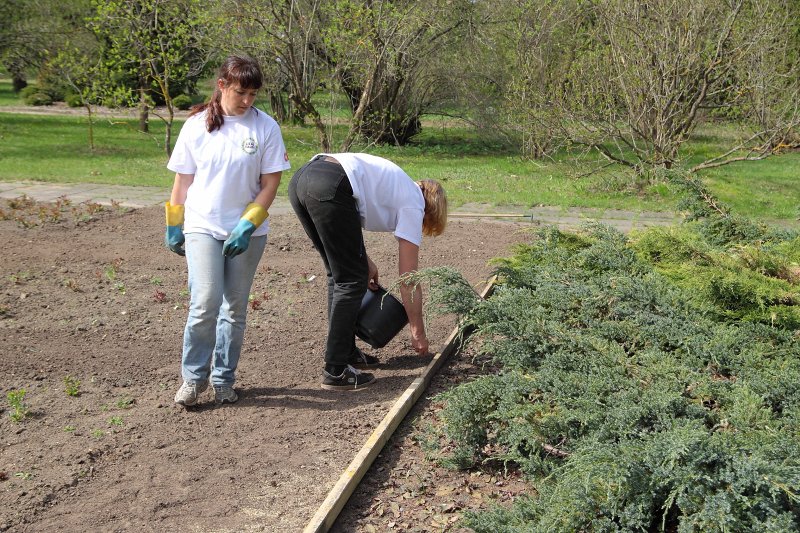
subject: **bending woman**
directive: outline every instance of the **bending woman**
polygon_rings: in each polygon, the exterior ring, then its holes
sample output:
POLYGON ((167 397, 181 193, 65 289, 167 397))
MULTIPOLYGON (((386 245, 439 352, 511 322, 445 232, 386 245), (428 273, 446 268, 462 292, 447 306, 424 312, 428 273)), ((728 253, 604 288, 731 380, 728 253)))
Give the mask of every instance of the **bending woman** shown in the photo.
MULTIPOLYGON (((447 203, 444 191, 438 182, 431 180, 413 181, 399 166, 384 158, 362 153, 339 153, 335 154, 319 154, 295 173, 288 187, 289 199, 306 232, 321 256, 327 273, 328 289, 328 326, 322 387, 331 390, 349 390, 362 388, 374 382, 376 377, 357 369, 377 366, 377 359, 360 351, 355 344, 356 321, 361 302, 367 288, 377 289, 379 271, 365 251, 362 230, 392 232, 398 241, 398 266, 400 276, 418 269, 419 249, 423 235, 436 236, 444 232, 447 216, 447 203)), ((429 348, 422 313, 421 289, 401 285, 401 297, 408 316, 413 349, 420 354, 428 354, 429 348)))

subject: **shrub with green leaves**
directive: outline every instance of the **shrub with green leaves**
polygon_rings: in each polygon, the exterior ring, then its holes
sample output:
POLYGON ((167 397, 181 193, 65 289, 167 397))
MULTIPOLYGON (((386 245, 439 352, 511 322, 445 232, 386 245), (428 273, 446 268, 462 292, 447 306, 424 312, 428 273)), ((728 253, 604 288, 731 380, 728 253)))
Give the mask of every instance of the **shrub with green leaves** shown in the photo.
POLYGON ((442 434, 455 445, 446 460, 463 468, 496 461, 517 467, 531 478, 532 492, 509 509, 467 515, 466 524, 477 531, 787 531, 800 529, 800 382, 800 336, 796 334, 797 282, 774 274, 791 270, 796 245, 790 235, 777 232, 762 241, 728 240, 731 234, 709 239, 710 226, 697 223, 639 235, 633 240, 608 227, 590 224, 574 235, 547 228, 540 230, 529 244, 518 247, 512 257, 496 261, 500 285, 485 302, 466 293, 450 305, 433 289, 430 296, 441 312, 457 312, 478 356, 491 358, 501 371, 443 393, 442 434), (770 320, 778 305, 789 311, 770 320))
POLYGON ((51 97, 47 94, 43 92, 36 92, 31 94, 25 98, 25 104, 33 106, 47 106, 52 105, 53 101, 51 97))
POLYGON ((173 104, 177 109, 182 110, 188 110, 192 105, 192 100, 190 96, 182 94, 173 98, 173 104))
POLYGON ((742 320, 758 322, 788 328, 800 328, 800 237, 781 239, 773 237, 770 241, 717 244, 708 240, 697 223, 693 222, 677 227, 647 229, 632 236, 631 247, 641 259, 653 265, 654 270, 685 290, 686 294, 699 306, 703 306, 723 320, 737 321, 742 320))
POLYGON ((76 108, 84 106, 84 101, 80 94, 71 93, 66 95, 64 100, 68 107, 72 108, 76 108))

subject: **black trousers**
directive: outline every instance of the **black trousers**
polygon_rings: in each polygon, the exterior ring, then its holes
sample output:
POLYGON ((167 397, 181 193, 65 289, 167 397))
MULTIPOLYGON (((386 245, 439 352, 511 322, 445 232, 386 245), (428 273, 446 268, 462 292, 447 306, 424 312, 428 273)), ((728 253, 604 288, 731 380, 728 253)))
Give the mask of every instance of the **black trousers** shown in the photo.
POLYGON ((359 214, 352 188, 344 171, 338 163, 330 162, 319 157, 300 168, 293 176, 288 187, 289 200, 302 225, 322 258, 327 273, 328 303, 328 330, 325 352, 325 363, 331 365, 346 365, 355 348, 355 326, 360 305, 368 284, 368 266, 359 214))

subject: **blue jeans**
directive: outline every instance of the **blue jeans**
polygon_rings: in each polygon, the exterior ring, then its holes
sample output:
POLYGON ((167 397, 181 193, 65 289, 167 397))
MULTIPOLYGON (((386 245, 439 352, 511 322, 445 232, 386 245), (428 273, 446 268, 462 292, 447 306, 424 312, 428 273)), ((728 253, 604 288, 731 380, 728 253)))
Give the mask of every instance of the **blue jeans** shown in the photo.
POLYGON ((288 193, 291 204, 304 229, 322 258, 327 275, 328 293, 328 331, 325 353, 325 361, 328 365, 345 366, 355 348, 355 331, 358 312, 368 284, 368 266, 359 214, 352 188, 344 171, 339 164, 315 159, 298 170, 289 182, 288 193))
POLYGON ((267 241, 267 236, 251 237, 248 249, 243 253, 232 258, 225 257, 222 252, 223 242, 207 234, 187 233, 185 244, 190 295, 189 313, 184 333, 182 361, 182 376, 184 381, 200 383, 211 381, 213 385, 233 385, 242 347, 250 288, 267 241))

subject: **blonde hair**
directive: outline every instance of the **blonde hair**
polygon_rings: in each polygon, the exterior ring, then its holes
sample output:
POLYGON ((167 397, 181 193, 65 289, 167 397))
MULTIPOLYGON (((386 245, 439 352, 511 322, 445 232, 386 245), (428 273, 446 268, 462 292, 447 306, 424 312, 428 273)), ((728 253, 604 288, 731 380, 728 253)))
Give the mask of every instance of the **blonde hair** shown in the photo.
POLYGON ((427 236, 436 236, 440 235, 444 232, 447 222, 447 200, 445 191, 439 182, 425 179, 417 182, 422 192, 425 201, 425 205, 423 223, 423 234, 427 236))

